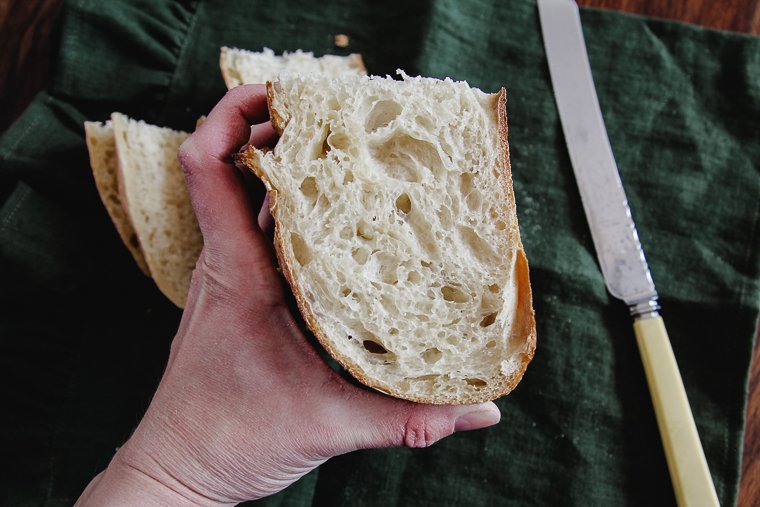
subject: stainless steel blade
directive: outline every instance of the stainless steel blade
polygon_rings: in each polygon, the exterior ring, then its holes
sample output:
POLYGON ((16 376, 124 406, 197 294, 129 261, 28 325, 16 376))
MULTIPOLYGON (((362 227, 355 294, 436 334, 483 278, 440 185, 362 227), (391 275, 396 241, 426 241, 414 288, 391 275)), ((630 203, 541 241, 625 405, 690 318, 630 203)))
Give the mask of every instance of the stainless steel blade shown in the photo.
POLYGON ((563 129, 577 183, 606 286, 612 295, 626 302, 634 313, 657 310, 656 300, 657 294, 639 239, 609 141, 596 93, 587 54, 577 4, 572 0, 538 0, 538 6, 552 83, 563 129))

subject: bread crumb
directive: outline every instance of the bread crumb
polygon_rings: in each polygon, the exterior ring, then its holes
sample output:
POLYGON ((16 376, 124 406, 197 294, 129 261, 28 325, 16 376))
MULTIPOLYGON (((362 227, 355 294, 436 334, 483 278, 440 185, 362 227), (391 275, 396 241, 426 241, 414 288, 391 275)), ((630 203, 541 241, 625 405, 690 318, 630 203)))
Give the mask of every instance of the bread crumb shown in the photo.
POLYGON ((344 48, 348 47, 349 43, 349 38, 347 35, 343 34, 337 34, 339 35, 335 35, 334 41, 335 45, 336 46, 340 48, 344 48))

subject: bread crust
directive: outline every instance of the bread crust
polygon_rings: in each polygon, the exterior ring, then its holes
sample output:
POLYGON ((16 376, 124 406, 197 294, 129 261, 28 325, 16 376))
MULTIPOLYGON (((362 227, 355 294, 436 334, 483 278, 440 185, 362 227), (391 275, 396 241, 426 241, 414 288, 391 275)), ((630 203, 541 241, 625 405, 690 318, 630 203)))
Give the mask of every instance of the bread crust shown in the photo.
POLYGON ((266 85, 268 109, 271 123, 277 134, 281 136, 287 123, 286 119, 281 116, 274 105, 275 99, 275 89, 273 81, 267 81, 266 85))
MULTIPOLYGON (((122 203, 122 198, 120 190, 117 167, 105 167, 99 159, 97 152, 101 148, 97 146, 99 137, 96 132, 96 125, 90 122, 84 122, 85 134, 93 176, 99 196, 115 227, 118 234, 132 256, 141 271, 147 276, 151 276, 141 245, 133 226, 126 208, 122 203), (109 197, 109 185, 116 185, 116 200, 109 197), (113 179, 113 181, 106 181, 106 179, 113 179)), ((116 149, 114 140, 110 139, 114 144, 114 162, 116 165, 116 149)))
MULTIPOLYGON (((446 395, 421 396, 398 390, 379 379, 368 377, 357 363, 335 349, 314 315, 299 285, 293 259, 288 256, 283 236, 283 226, 278 207, 278 193, 269 180, 261 162, 262 153, 251 146, 237 156, 236 161, 241 168, 250 170, 263 182, 269 193, 270 212, 275 222, 274 244, 278 261, 282 271, 291 288, 298 307, 307 325, 324 349, 353 376, 366 386, 392 396, 420 403, 457 405, 480 403, 493 400, 511 392, 521 380, 534 355, 536 344, 536 331, 528 264, 520 239, 512 186, 509 156, 506 111, 506 92, 503 88, 493 96, 493 112, 497 118, 499 138, 499 154, 503 169, 500 175, 508 199, 503 218, 513 225, 512 237, 516 246, 513 277, 516 281, 517 299, 516 315, 510 333, 510 355, 507 359, 516 359, 519 363, 507 374, 500 373, 488 380, 492 387, 477 392, 457 397, 446 395)), ((267 94, 271 121, 278 133, 282 134, 287 122, 276 108, 276 90, 272 82, 267 82, 267 94)))
POLYGON ((229 71, 231 69, 227 64, 227 54, 229 48, 225 47, 221 47, 220 54, 219 63, 220 69, 223 79, 228 90, 229 90, 240 84, 238 79, 233 78, 229 71))
POLYGON ((513 390, 521 380, 528 365, 534 356, 537 340, 537 335, 534 310, 532 304, 532 291, 529 274, 529 266, 520 235, 511 171, 511 165, 508 140, 508 127, 506 111, 506 89, 502 87, 495 97, 495 111, 497 115, 500 144, 500 150, 504 165, 504 171, 501 179, 504 183, 504 188, 507 193, 508 213, 511 217, 513 228, 514 239, 517 246, 515 265, 516 286, 518 298, 516 315, 513 324, 512 337, 518 337, 518 344, 522 345, 523 350, 519 352, 520 362, 518 368, 506 379, 501 396, 507 394, 513 390))

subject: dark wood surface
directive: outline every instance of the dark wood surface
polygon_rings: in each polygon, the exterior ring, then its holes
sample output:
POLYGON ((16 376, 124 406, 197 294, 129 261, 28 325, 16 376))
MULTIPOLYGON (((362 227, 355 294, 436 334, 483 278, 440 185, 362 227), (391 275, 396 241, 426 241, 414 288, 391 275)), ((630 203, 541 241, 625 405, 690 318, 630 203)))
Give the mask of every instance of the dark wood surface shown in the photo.
POLYGON ((681 21, 715 29, 760 35, 760 0, 608 0, 578 0, 578 5, 593 7, 606 8, 661 18, 681 21))
MULTIPOLYGON (((51 51, 50 44, 52 31, 61 6, 61 0, 0 0, 0 134, 24 110, 36 92, 45 86, 51 51)), ((711 28, 760 35, 760 0, 578 0, 580 5, 618 10, 696 24, 711 28)), ((740 492, 738 505, 747 507, 760 505, 760 347, 756 347, 752 364, 740 492)))

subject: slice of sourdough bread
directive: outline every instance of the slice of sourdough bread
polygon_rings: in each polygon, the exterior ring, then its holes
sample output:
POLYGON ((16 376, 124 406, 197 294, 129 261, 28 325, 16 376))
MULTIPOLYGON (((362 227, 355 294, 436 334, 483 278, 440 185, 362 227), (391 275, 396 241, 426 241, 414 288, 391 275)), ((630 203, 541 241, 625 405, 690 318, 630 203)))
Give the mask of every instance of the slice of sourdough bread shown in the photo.
POLYGON ((104 205, 119 235, 141 270, 145 275, 150 276, 147 263, 140 247, 139 241, 125 210, 121 202, 118 185, 118 165, 113 127, 110 120, 104 123, 86 121, 84 125, 90 161, 97 190, 104 205))
POLYGON ((536 335, 527 260, 520 240, 510 170, 504 90, 490 95, 469 87, 466 83, 403 76, 403 81, 367 76, 326 77, 316 76, 288 76, 267 85, 272 123, 281 136, 273 152, 251 148, 239 155, 238 163, 252 169, 269 189, 271 209, 276 224, 275 243, 280 264, 306 321, 325 349, 362 383, 394 396, 427 403, 463 404, 492 400, 513 390, 534 354, 536 335))
POLYGON ((115 113, 111 116, 118 159, 119 196, 141 245, 147 264, 157 286, 175 305, 182 308, 185 304, 193 270, 203 244, 202 238, 190 200, 183 173, 177 158, 178 147, 190 134, 131 119, 119 113, 115 113))
POLYGON ((242 84, 253 84, 264 83, 275 79, 282 73, 295 73, 299 74, 320 73, 333 75, 354 74, 367 74, 360 54, 352 54, 347 56, 325 55, 321 57, 314 57, 313 53, 299 50, 291 53, 286 52, 277 57, 270 48, 264 48, 262 52, 256 52, 234 48, 222 47, 220 57, 220 68, 227 88, 231 89, 242 84))

